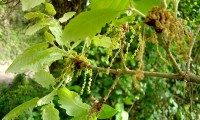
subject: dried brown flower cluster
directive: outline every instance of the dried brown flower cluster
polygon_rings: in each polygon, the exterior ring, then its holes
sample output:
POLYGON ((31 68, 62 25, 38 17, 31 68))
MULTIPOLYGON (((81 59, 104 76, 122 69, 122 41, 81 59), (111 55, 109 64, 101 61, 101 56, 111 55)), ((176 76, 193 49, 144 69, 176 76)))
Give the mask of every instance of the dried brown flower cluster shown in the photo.
POLYGON ((161 33, 165 31, 166 30, 174 30, 176 26, 175 27, 175 23, 177 23, 177 19, 175 14, 173 12, 163 8, 155 7, 150 11, 149 12, 145 20, 145 23, 149 25, 154 27, 156 32, 159 33, 161 33))
POLYGON ((191 43, 192 37, 190 32, 188 31, 186 26, 185 25, 184 20, 180 19, 178 19, 173 11, 168 10, 164 8, 155 7, 150 11, 149 11, 147 16, 145 20, 145 23, 150 26, 152 26, 157 34, 162 34, 162 37, 164 37, 165 41, 164 41, 166 45, 169 44, 167 45, 171 44, 170 48, 177 54, 182 55, 182 59, 186 60, 187 58, 188 49, 191 43))

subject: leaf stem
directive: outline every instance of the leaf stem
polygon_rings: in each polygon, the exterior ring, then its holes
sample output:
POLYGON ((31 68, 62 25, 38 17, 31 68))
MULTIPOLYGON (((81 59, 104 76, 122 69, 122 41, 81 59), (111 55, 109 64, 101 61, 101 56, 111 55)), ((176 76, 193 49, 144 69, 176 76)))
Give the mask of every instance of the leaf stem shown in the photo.
POLYGON ((131 11, 135 12, 139 15, 140 15, 145 18, 147 16, 140 11, 135 8, 132 8, 131 11))

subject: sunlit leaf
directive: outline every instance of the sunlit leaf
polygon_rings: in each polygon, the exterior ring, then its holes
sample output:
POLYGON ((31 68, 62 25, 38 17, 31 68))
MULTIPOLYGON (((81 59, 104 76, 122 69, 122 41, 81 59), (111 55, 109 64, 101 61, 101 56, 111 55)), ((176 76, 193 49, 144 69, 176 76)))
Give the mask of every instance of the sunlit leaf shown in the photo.
POLYGON ((107 0, 103 0, 99 1, 95 0, 93 2, 92 0, 90 5, 91 11, 82 12, 69 22, 70 23, 66 26, 65 27, 63 34, 63 38, 64 40, 69 42, 74 41, 76 42, 80 40, 84 40, 88 37, 91 38, 96 34, 100 32, 102 27, 104 27, 106 23, 108 23, 113 20, 120 15, 120 13, 124 12, 128 6, 129 0, 113 0, 109 1, 107 0))
POLYGON ((30 64, 31 64, 31 63, 33 59, 34 58, 32 58, 34 53, 41 51, 47 48, 48 46, 48 44, 46 43, 40 43, 38 44, 37 44, 33 46, 32 46, 24 51, 23 54, 19 55, 13 62, 9 67, 7 70, 7 72, 20 72, 24 71, 20 69, 22 69, 28 66, 25 66, 30 64))
POLYGON ((42 119, 45 120, 60 120, 59 117, 59 111, 56 109, 55 109, 53 104, 49 104, 42 107, 42 119))
POLYGON ((25 11, 35 7, 36 6, 40 5, 40 4, 45 2, 45 0, 21 0, 22 6, 22 10, 25 11))
POLYGON ((40 22, 39 22, 29 27, 26 31, 25 35, 32 35, 36 33, 38 31, 47 26, 43 25, 42 26, 40 22))
POLYGON ((56 89, 55 91, 54 89, 52 92, 47 95, 43 97, 37 102, 38 106, 39 106, 50 103, 50 101, 52 101, 54 97, 57 93, 56 89))
POLYGON ((85 37, 90 37, 90 38, 94 36, 95 34, 100 32, 102 27, 106 25, 105 24, 109 22, 118 16, 119 16, 120 12, 114 9, 96 9, 98 10, 94 10, 81 13, 76 17, 69 22, 69 23, 65 28, 63 32, 63 38, 64 40, 69 42, 72 41, 84 40, 87 38, 85 37))
POLYGON ((129 0, 91 0, 91 2, 89 6, 87 6, 93 10, 96 9, 104 9, 109 8, 121 10, 125 10, 128 6, 129 2, 129 0))
POLYGON ((59 89, 57 93, 59 97, 59 101, 58 102, 61 106, 61 108, 65 109, 67 114, 71 116, 77 117, 81 117, 87 115, 90 109, 90 106, 87 104, 82 102, 82 101, 79 95, 76 93, 67 89, 68 88, 63 87, 59 89))
POLYGON ((115 109, 119 110, 117 111, 119 112, 115 115, 115 119, 118 120, 128 120, 129 116, 128 112, 124 111, 124 104, 122 103, 118 103, 115 105, 115 109))
POLYGON ((64 14, 63 17, 59 18, 59 21, 62 23, 66 22, 76 14, 76 12, 68 12, 64 14))
POLYGON ((141 12, 146 15, 147 15, 148 11, 150 10, 155 6, 160 6, 161 4, 161 0, 133 0, 134 4, 134 7, 141 12))
POLYGON ((53 5, 51 3, 47 3, 45 4, 46 8, 46 11, 51 15, 55 15, 56 13, 56 12, 53 5))
POLYGON ((119 114, 116 115, 116 120, 130 120, 128 119, 129 117, 129 116, 128 112, 125 111, 121 111, 117 113, 119 114))
POLYGON ((2 120, 7 120, 14 119, 20 115, 24 112, 28 110, 28 109, 32 109, 33 108, 37 105, 37 100, 38 102, 39 98, 34 98, 18 106, 9 112, 2 120))
POLYGON ((35 45, 31 47, 24 51, 24 53, 18 56, 9 67, 7 70, 7 72, 13 72, 20 73, 28 71, 32 71, 36 72, 42 69, 43 69, 44 66, 48 66, 49 65, 54 61, 62 58, 64 54, 64 53, 57 48, 55 47, 48 48, 47 49, 48 45, 47 43, 41 43, 36 45, 35 45))
POLYGON ((112 43, 111 39, 109 38, 111 37, 102 36, 98 35, 100 36, 94 36, 93 39, 93 44, 97 46, 101 46, 107 48, 109 48, 112 43))
POLYGON ((55 40, 54 36, 50 33, 46 31, 45 30, 44 36, 45 34, 45 39, 49 42, 51 43, 52 42, 55 40))
POLYGON ((106 104, 103 104, 102 109, 102 110, 99 115, 98 118, 99 119, 105 119, 110 118, 116 114, 117 112, 117 110, 116 110, 110 106, 106 104))
POLYGON ((70 120, 97 120, 97 117, 95 116, 91 116, 85 115, 87 116, 75 117, 70 120))
POLYGON ((53 19, 49 22, 51 22, 51 26, 49 26, 49 28, 51 32, 55 37, 57 39, 55 39, 58 44, 60 45, 64 45, 64 43, 62 39, 61 40, 62 31, 62 27, 58 21, 54 19, 53 19))
POLYGON ((40 18, 40 19, 45 17, 46 15, 44 13, 38 12, 30 12, 26 14, 25 15, 24 17, 28 20, 36 18, 40 18))
POLYGON ((124 23, 134 21, 135 19, 135 14, 133 14, 129 16, 125 16, 119 19, 114 20, 112 23, 115 27, 118 27, 124 23))
POLYGON ((34 76, 33 77, 36 82, 41 85, 43 86, 41 87, 49 88, 49 86, 52 86, 56 84, 54 80, 56 79, 53 77, 53 75, 46 71, 42 70, 41 70, 37 72, 36 72, 34 76))

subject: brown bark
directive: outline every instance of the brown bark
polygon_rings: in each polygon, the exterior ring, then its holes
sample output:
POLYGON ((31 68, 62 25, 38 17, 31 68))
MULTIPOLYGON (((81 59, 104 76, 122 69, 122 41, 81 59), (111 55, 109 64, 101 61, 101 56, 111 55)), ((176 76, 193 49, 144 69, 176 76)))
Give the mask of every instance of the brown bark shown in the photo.
MULTIPOLYGON (((188 81, 186 82, 191 82, 200 83, 200 76, 192 74, 188 74, 188 76, 183 75, 179 73, 170 73, 156 72, 142 71, 144 75, 144 76, 151 77, 169 78, 172 79, 182 80, 186 79, 188 81)), ((137 71, 133 70, 129 70, 113 69, 109 69, 109 73, 114 74, 120 75, 127 74, 136 74, 137 71)), ((85 66, 91 69, 99 71, 104 72, 106 73, 108 69, 108 68, 97 67, 95 66, 89 65, 85 66)))
POLYGON ((56 20, 57 19, 63 16, 63 14, 65 14, 67 12, 73 11, 77 12, 77 14, 81 12, 85 8, 86 2, 88 0, 52 0, 52 3, 55 8, 56 12, 57 10, 57 14, 55 16, 56 20))

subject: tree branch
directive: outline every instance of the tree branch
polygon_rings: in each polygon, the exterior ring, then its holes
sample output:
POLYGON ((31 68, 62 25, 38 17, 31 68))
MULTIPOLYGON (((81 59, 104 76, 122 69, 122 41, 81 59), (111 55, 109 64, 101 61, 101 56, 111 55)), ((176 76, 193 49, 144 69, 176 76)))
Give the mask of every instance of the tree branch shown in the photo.
POLYGON ((179 74, 183 75, 183 72, 182 71, 178 65, 178 64, 172 54, 170 50, 170 42, 168 40, 164 40, 164 37, 163 39, 162 34, 157 34, 158 39, 162 42, 164 48, 168 55, 168 56, 173 64, 176 70, 179 74))
POLYGON ((192 41, 192 43, 189 49, 188 58, 187 65, 186 68, 187 66, 186 71, 188 74, 190 72, 190 68, 191 56, 193 47, 199 32, 200 32, 200 24, 198 27, 197 25, 197 29, 194 35, 194 37, 192 41))
MULTIPOLYGON (((157 72, 153 72, 143 71, 144 75, 144 76, 149 77, 158 77, 165 78, 176 79, 181 80, 185 78, 185 75, 182 75, 178 73, 169 73, 157 72)), ((109 69, 109 73, 120 75, 127 74, 136 74, 136 71, 134 70, 129 70, 113 69, 109 69)), ((193 82, 200 83, 200 76, 192 74, 189 74, 188 76, 188 80, 186 81, 190 82, 193 82)), ((98 67, 91 65, 86 65, 87 69, 88 68, 102 72, 105 72, 105 74, 108 69, 106 68, 98 67)))
POLYGON ((179 74, 183 75, 183 73, 178 65, 178 64, 170 51, 168 47, 166 50, 166 51, 168 55, 174 66, 179 74))
POLYGON ((108 91, 107 95, 103 98, 103 103, 105 103, 109 97, 111 93, 114 89, 120 77, 119 75, 116 75, 116 77, 112 85, 108 91))

